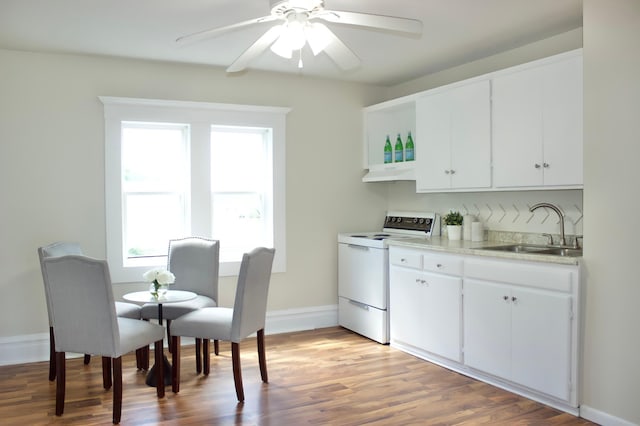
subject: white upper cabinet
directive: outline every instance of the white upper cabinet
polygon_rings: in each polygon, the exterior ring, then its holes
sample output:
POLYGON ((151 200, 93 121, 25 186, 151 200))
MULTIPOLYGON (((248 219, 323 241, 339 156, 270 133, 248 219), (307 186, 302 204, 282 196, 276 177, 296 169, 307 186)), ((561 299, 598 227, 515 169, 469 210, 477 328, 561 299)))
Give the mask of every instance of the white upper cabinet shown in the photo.
POLYGON ((364 129, 364 140, 365 162, 364 167, 370 171, 363 177, 363 182, 399 180, 415 180, 414 171, 414 161, 406 162, 395 162, 393 154, 391 163, 384 163, 384 147, 387 135, 389 137, 391 145, 395 146, 397 135, 400 134, 403 146, 406 146, 407 136, 410 131, 415 145, 416 121, 416 111, 413 96, 390 101, 365 108, 363 113, 364 129))
POLYGON ((416 138, 419 142, 416 151, 416 192, 428 192, 440 190, 473 189, 491 188, 491 140, 490 83, 488 79, 433 92, 416 100, 416 138))
POLYGON ((494 187, 499 188, 561 187, 572 188, 582 187, 583 181, 582 169, 583 159, 583 110, 582 57, 581 52, 572 52, 510 70, 494 77, 492 82, 493 164, 494 187))
POLYGON ((417 192, 494 191, 513 190, 583 188, 583 86, 582 51, 579 49, 554 56, 371 106, 364 109, 364 167, 369 170, 362 181, 415 180, 417 192), (415 149, 415 161, 384 163, 384 147, 387 134, 393 147, 399 133, 405 146, 408 132, 412 133, 415 149))

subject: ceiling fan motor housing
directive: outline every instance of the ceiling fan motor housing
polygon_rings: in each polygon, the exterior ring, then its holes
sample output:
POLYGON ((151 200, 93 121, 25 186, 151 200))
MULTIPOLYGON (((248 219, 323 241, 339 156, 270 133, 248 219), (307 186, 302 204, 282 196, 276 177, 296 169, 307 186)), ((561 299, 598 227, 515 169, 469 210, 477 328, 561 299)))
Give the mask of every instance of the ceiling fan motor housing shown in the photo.
POLYGON ((287 15, 292 12, 315 12, 324 9, 324 0, 270 0, 271 10, 272 15, 285 17, 287 15))

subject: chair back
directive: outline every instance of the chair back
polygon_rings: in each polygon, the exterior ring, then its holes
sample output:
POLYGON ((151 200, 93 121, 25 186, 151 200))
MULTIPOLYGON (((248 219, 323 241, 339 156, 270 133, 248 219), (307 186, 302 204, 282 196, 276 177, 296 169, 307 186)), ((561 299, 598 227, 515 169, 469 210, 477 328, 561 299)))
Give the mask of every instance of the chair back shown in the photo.
MULTIPOLYGON (((51 244, 44 246, 38 248, 38 252, 40 264, 41 272, 43 276, 43 281, 46 287, 46 278, 43 267, 43 261, 45 258, 69 255, 82 255, 82 251, 80 246, 78 243, 70 242, 56 242, 51 244)), ((46 296, 47 309, 49 321, 49 326, 53 325, 51 313, 51 308, 49 298, 46 296)))
POLYGON ((54 328, 55 348, 57 352, 87 353, 111 357, 120 357, 120 339, 112 288, 107 262, 78 255, 68 255, 59 257, 51 257, 43 259, 43 270, 46 294, 51 306, 51 314, 54 328))
POLYGON ((259 247, 248 253, 244 253, 240 269, 234 305, 231 333, 231 341, 238 343, 252 333, 264 328, 265 324, 266 311, 268 292, 275 249, 259 247))
POLYGON ((196 237, 170 240, 168 256, 168 268, 175 276, 175 283, 170 287, 173 289, 191 291, 209 297, 218 303, 219 247, 219 241, 196 237))

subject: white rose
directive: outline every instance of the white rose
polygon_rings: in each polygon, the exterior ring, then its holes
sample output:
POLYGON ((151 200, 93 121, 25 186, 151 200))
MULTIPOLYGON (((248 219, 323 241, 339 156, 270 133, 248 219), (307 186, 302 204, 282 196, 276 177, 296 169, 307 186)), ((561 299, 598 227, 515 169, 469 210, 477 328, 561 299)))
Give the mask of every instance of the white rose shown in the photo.
POLYGON ((174 274, 168 271, 164 270, 162 270, 157 274, 156 278, 159 284, 163 285, 170 284, 174 283, 175 279, 175 278, 174 274))
POLYGON ((147 271, 143 275, 144 281, 151 282, 157 281, 157 283, 163 285, 167 284, 171 284, 175 282, 175 278, 174 274, 164 269, 158 268, 147 271))

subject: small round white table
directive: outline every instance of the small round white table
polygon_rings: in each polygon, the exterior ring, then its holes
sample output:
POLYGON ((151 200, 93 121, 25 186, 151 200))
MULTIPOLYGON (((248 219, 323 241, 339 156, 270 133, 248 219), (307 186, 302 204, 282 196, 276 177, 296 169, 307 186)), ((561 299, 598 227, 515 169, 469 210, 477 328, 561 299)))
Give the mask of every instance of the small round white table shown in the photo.
POLYGON ((158 314, 159 324, 163 325, 162 305, 166 303, 172 303, 188 301, 197 297, 197 294, 189 291, 177 290, 168 290, 165 295, 158 298, 154 298, 149 291, 141 291, 129 293, 122 296, 124 300, 140 303, 150 303, 158 305, 158 314))
MULTIPOLYGON (((124 294, 122 298, 128 301, 140 303, 149 303, 158 305, 158 316, 159 324, 163 326, 163 316, 162 305, 166 303, 174 303, 187 301, 196 298, 197 294, 189 291, 175 290, 168 290, 165 295, 158 298, 151 295, 149 291, 141 291, 124 294)), ((164 356, 164 367, 165 385, 171 384, 171 370, 172 368, 166 356, 164 356)), ((154 365, 149 371, 146 382, 147 386, 156 387, 155 370, 156 366, 154 365)))

